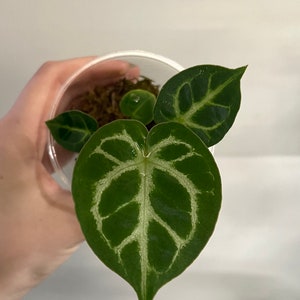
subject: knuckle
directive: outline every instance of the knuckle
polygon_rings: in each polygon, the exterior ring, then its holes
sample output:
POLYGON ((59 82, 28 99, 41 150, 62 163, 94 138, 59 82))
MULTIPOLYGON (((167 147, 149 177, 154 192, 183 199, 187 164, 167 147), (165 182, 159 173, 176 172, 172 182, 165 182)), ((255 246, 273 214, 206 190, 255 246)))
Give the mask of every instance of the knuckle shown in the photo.
POLYGON ((56 69, 59 64, 57 61, 47 61, 43 63, 40 67, 38 71, 38 72, 43 73, 51 73, 56 69))
POLYGON ((59 61, 45 61, 40 67, 36 73, 37 77, 46 79, 48 82, 56 86, 57 85, 61 85, 64 81, 65 80, 64 75, 64 71, 63 64, 59 61))

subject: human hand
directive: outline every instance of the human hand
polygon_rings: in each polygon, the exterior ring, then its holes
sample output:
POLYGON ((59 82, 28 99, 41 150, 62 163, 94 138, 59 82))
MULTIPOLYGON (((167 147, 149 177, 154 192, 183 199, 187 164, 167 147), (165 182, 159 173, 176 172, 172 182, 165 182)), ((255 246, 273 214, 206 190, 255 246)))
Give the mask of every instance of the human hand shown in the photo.
MULTIPOLYGON (((45 124, 56 95, 66 80, 76 71, 95 58, 87 57, 63 61, 45 63, 37 72, 26 86, 9 112, 0 122, 0 275, 0 299, 19 299, 34 286, 52 272, 72 254, 84 238, 75 214, 71 192, 62 189, 52 178, 50 172, 50 166, 45 159, 45 153, 47 138, 47 129, 45 124)), ((106 62, 99 72, 99 78, 106 82, 124 77, 134 77, 138 75, 138 69, 122 61, 106 62)))

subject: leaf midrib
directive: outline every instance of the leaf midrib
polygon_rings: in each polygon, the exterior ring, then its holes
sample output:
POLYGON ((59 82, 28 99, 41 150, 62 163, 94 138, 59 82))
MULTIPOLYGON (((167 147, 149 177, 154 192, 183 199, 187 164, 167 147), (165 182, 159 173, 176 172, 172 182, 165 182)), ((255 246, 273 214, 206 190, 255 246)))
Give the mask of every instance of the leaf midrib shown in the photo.
POLYGON ((140 251, 141 259, 141 294, 143 295, 143 299, 146 299, 147 291, 147 278, 149 262, 148 251, 148 241, 146 237, 148 236, 149 219, 151 208, 149 196, 150 192, 150 187, 151 181, 149 177, 147 181, 147 174, 151 174, 151 168, 149 164, 148 160, 145 154, 143 161, 142 165, 142 170, 139 171, 142 177, 143 187, 143 197, 144 201, 141 201, 140 211, 140 215, 142 226, 141 236, 140 240, 141 242, 140 247, 141 247, 140 251))
MULTIPOLYGON (((216 86, 218 87, 214 90, 210 88, 211 84, 211 80, 214 74, 211 74, 209 78, 207 91, 205 95, 202 99, 201 101, 193 102, 193 104, 189 110, 181 115, 181 119, 185 120, 187 122, 192 119, 192 116, 198 111, 199 111, 203 110, 205 106, 210 105, 216 105, 213 101, 214 98, 219 94, 241 74, 239 73, 237 74, 233 74, 233 76, 229 77, 223 84, 216 86)), ((222 106, 223 105, 217 104, 218 106, 222 106)), ((177 103, 178 101, 178 96, 177 98, 177 103)), ((228 106, 224 106, 222 107, 226 107, 228 106)), ((180 90, 181 86, 179 89, 180 90)))

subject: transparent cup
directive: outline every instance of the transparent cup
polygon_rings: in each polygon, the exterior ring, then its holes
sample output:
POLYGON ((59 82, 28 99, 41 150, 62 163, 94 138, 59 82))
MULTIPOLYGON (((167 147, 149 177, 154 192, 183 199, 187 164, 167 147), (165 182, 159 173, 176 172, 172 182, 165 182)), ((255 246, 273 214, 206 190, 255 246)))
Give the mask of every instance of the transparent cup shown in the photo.
MULTIPOLYGON (((65 83, 61 89, 54 102, 49 118, 50 119, 67 110, 71 102, 79 96, 89 91, 94 85, 99 84, 99 78, 97 78, 97 74, 105 62, 113 60, 124 61, 139 68, 140 72, 140 76, 143 76, 153 80, 154 84, 161 87, 167 80, 177 73, 184 69, 180 64, 166 57, 152 53, 138 50, 125 51, 117 52, 102 56, 94 60, 86 65, 77 72, 72 75, 65 83)), ((71 186, 73 170, 76 160, 78 154, 70 152, 64 149, 55 142, 49 131, 48 138, 48 151, 51 163, 53 167, 55 179, 65 188, 70 190, 71 186)))

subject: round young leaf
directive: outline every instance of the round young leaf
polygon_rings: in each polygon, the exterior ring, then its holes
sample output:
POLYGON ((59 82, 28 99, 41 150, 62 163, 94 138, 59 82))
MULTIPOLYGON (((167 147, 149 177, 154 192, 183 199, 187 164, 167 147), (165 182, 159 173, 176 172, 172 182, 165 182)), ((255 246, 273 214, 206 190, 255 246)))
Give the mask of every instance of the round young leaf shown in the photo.
POLYGON ((120 105, 121 112, 126 116, 130 117, 139 121, 146 125, 150 123, 153 119, 153 111, 156 100, 156 96, 152 93, 148 91, 140 89, 136 89, 128 92, 123 96, 120 105))
POLYGON ((59 115, 53 119, 47 121, 46 124, 56 142, 62 146, 66 149, 75 152, 79 152, 83 146, 94 132, 97 130, 98 126, 97 122, 94 118, 83 112, 74 110, 65 112, 59 115))
POLYGON ((90 139, 83 148, 76 163, 73 176, 72 191, 75 203, 76 212, 84 234, 88 243, 98 257, 109 267, 130 283, 135 290, 140 300, 151 300, 161 286, 185 270, 199 254, 206 244, 214 229, 221 203, 221 183, 218 169, 211 153, 198 136, 181 124, 171 122, 155 125, 149 133, 143 124, 135 120, 117 120, 100 128, 90 139))
POLYGON ((184 124, 196 133, 205 143, 209 147, 217 143, 221 140, 231 127, 239 110, 241 97, 240 86, 240 80, 247 67, 234 69, 230 69, 219 66, 209 65, 201 65, 186 69, 172 77, 162 88, 158 96, 154 112, 154 121, 157 123, 168 121, 175 121, 184 124))

